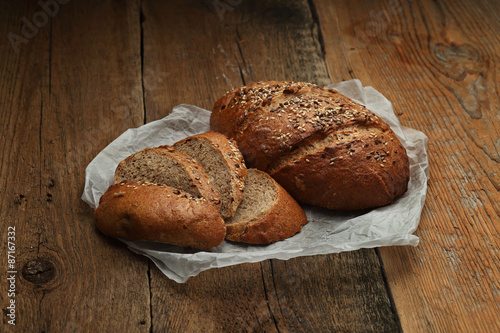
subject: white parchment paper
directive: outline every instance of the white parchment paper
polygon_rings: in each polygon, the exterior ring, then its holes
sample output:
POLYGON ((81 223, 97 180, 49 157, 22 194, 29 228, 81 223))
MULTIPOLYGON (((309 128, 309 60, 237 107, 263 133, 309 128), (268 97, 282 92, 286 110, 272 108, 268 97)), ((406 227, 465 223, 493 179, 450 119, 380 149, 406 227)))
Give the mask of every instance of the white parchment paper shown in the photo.
MULTIPOLYGON (((351 213, 344 213, 308 206, 303 206, 309 221, 300 233, 288 239, 266 246, 243 245, 226 242, 208 251, 201 251, 157 243, 138 241, 124 241, 132 251, 149 257, 167 277, 181 283, 205 270, 244 263, 257 262, 267 259, 280 259, 285 260, 295 257, 334 253, 384 246, 405 245, 417 246, 419 239, 413 233, 418 225, 426 194, 428 175, 428 161, 426 149, 427 137, 422 133, 413 129, 401 126, 393 111, 391 103, 381 94, 371 87, 363 87, 359 80, 351 80, 328 86, 362 104, 379 116, 392 128, 406 149, 410 160, 410 179, 408 191, 393 204, 373 210, 351 213)), ((118 163, 130 155, 147 147, 172 144, 188 136, 208 131, 209 127, 210 112, 195 106, 183 104, 174 108, 172 113, 164 118, 125 132, 101 151, 87 167, 83 200, 95 209, 101 196, 113 182, 114 171, 118 163)))

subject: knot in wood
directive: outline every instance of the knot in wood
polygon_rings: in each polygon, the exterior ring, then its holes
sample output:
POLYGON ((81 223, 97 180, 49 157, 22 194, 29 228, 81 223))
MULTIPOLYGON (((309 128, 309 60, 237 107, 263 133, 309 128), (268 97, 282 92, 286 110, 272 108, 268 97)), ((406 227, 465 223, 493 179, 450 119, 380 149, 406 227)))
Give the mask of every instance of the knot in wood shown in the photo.
POLYGON ((37 259, 27 262, 23 267, 22 272, 22 276, 28 281, 38 285, 40 284, 44 284, 50 281, 54 278, 56 269, 53 263, 47 260, 43 259, 37 259))

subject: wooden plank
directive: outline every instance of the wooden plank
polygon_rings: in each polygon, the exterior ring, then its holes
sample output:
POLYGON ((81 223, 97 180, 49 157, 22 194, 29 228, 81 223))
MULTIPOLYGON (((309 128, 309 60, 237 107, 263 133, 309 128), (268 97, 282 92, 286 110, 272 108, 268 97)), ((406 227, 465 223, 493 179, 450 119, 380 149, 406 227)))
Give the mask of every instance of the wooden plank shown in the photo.
POLYGON ((264 267, 265 284, 270 309, 279 331, 292 332, 298 331, 311 332, 395 332, 399 331, 398 320, 392 308, 383 279, 381 267, 374 250, 370 249, 362 250, 331 255, 323 255, 310 258, 298 258, 287 261, 272 260, 269 266, 264 267))
POLYGON ((318 34, 317 25, 307 1, 270 1, 266 2, 249 2, 233 15, 227 15, 227 20, 235 27, 240 55, 239 66, 242 70, 242 76, 244 83, 248 83, 263 80, 291 80, 309 82, 321 85, 326 85, 332 83, 324 59, 318 34))
POLYGON ((228 27, 226 13, 219 19, 210 1, 190 2, 184 5, 179 1, 174 1, 167 4, 157 1, 144 1, 142 10, 143 16, 143 34, 144 92, 147 117, 147 122, 166 116, 174 106, 184 103, 191 104, 210 109, 218 96, 225 91, 241 84, 241 77, 237 59, 239 55, 234 28, 228 27))
POLYGON ((496 7, 493 1, 448 1, 442 2, 422 1, 409 3, 403 1, 377 2, 347 1, 333 5, 330 1, 316 0, 316 4, 322 32, 324 36, 338 36, 342 34, 344 38, 324 38, 327 62, 334 78, 359 77, 365 85, 371 85, 386 95, 393 103, 403 125, 419 129, 429 136, 430 177, 428 194, 420 225, 416 233, 422 240, 417 248, 385 248, 380 251, 403 330, 413 332, 499 331, 500 293, 500 257, 497 250, 500 246, 499 141, 500 133, 498 83, 500 45, 497 32, 500 28, 496 7), (347 73, 338 63, 348 64, 347 73))
MULTIPOLYGON (((25 288, 21 273, 25 264, 30 258, 27 253, 37 254, 41 231, 43 227, 40 221, 42 217, 41 210, 42 202, 40 196, 41 169, 40 162, 41 156, 39 140, 41 121, 42 101, 48 93, 40 88, 47 85, 47 69, 43 64, 48 64, 49 54, 49 30, 31 31, 25 28, 26 35, 31 37, 30 41, 22 35, 20 18, 25 17, 32 18, 35 11, 35 6, 12 2, 4 5, 1 15, 1 36, 9 36, 11 42, 3 38, 0 51, 1 71, 0 101, 1 105, 0 121, 1 152, 0 187, 2 194, 0 198, 1 216, 0 220, 2 240, 0 247, 4 257, 2 265, 4 276, 1 283, 2 289, 10 291, 1 293, 0 299, 2 306, 2 331, 14 331, 16 327, 21 329, 29 327, 30 323, 20 319, 29 314, 40 317, 42 312, 38 305, 42 295, 41 291, 38 296, 30 295, 30 291, 25 288), (11 262, 12 266, 6 266, 8 244, 14 258, 11 262), (9 245, 7 235, 14 237, 9 245), (14 301, 12 310, 5 309, 14 301), (7 269, 18 273, 6 273, 7 269), (13 230, 15 234, 7 234, 13 230), (7 281, 7 275, 11 280, 7 281)), ((48 279, 51 275, 42 277, 43 274, 39 274, 40 279, 48 279)), ((43 271, 50 273, 46 266, 43 271)))
MULTIPOLYGON (((2 11, 2 37, 11 29, 18 34, 22 34, 20 18, 39 17, 39 32, 15 53, 9 46, 2 46, 1 58, 2 68, 1 92, 2 112, 1 137, 6 139, 2 145, 1 189, 2 236, 8 225, 16 225, 17 270, 16 291, 17 316, 16 329, 24 332, 149 331, 150 322, 147 260, 130 252, 119 242, 102 236, 95 229, 92 210, 79 199, 82 193, 85 167, 99 151, 124 130, 143 124, 143 111, 140 64, 140 16, 138 4, 132 1, 125 5, 119 1, 72 2, 52 8, 53 18, 43 13, 43 8, 36 4, 20 7, 11 2, 2 11)), ((4 292, 1 303, 6 305, 4 292)), ((2 253, 5 249, 2 240, 2 253)))
MULTIPOLYGON (((226 331, 397 331, 398 326, 388 298, 378 258, 374 249, 349 253, 295 259, 286 262, 274 260, 207 271, 183 284, 177 284, 167 279, 156 269, 151 269, 151 283, 153 331, 221 332, 226 331)), ((285 79, 302 80, 325 84, 330 82, 320 45, 315 22, 307 1, 277 1, 243 2, 229 8, 229 2, 224 2, 226 10, 216 10, 213 6, 214 2, 171 2, 167 5, 159 1, 143 1, 144 68, 154 68, 155 75, 144 77, 147 121, 165 116, 175 104, 189 103, 210 109, 215 100, 230 88, 256 80, 285 79)))

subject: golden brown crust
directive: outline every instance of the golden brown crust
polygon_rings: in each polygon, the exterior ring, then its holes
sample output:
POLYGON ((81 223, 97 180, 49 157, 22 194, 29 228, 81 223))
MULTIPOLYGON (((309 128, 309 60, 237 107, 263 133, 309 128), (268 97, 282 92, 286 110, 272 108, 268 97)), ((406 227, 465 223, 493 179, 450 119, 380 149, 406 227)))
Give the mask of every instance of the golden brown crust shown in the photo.
POLYGON ((215 103, 210 122, 211 129, 222 133, 236 140, 248 166, 268 172, 289 192, 300 202, 333 209, 348 210, 371 208, 388 204, 406 191, 409 178, 409 165, 406 151, 388 125, 365 107, 335 91, 307 83, 270 81, 258 82, 230 91, 215 103))
POLYGON ((297 158, 291 163, 283 166, 271 174, 276 180, 289 190, 291 195, 299 201, 331 209, 352 210, 382 206, 390 203, 406 191, 408 179, 408 159, 399 142, 381 132, 377 144, 366 147, 370 138, 368 133, 352 130, 349 136, 343 136, 345 132, 341 132, 325 146, 297 158))
MULTIPOLYGON (((120 168, 136 158, 140 158, 140 155, 151 150, 155 151, 159 154, 167 155, 181 165, 182 165, 191 181, 194 189, 195 187, 201 196, 207 199, 219 210, 221 206, 221 200, 220 196, 213 186, 209 178, 202 167, 187 154, 177 151, 171 146, 164 145, 159 147, 151 148, 146 148, 128 157, 119 164, 115 172, 115 184, 125 181, 131 181, 130 179, 126 179, 118 176, 120 168)), ((164 171, 168 173, 168 170, 164 171)))
POLYGON ((235 141, 220 133, 212 131, 209 131, 204 133, 199 134, 188 137, 174 144, 174 148, 190 140, 204 139, 212 143, 221 153, 230 173, 233 185, 233 195, 234 201, 232 205, 231 217, 233 215, 242 199, 244 184, 246 178, 247 170, 243 157, 235 141))
POLYGON ((207 249, 220 245, 224 239, 226 229, 224 222, 213 205, 203 198, 196 198, 185 192, 170 187, 148 183, 139 183, 135 182, 112 185, 102 196, 98 207, 95 212, 96 227, 107 236, 131 240, 142 240, 167 243, 182 246, 187 246, 199 249, 207 249))
POLYGON ((249 170, 249 172, 258 172, 267 177, 273 182, 277 189, 277 198, 270 209, 266 210, 256 217, 250 222, 246 224, 241 223, 237 224, 226 224, 226 239, 232 241, 254 244, 268 244, 288 238, 298 233, 301 229, 308 221, 304 211, 298 203, 273 179, 266 173, 256 170, 249 170))

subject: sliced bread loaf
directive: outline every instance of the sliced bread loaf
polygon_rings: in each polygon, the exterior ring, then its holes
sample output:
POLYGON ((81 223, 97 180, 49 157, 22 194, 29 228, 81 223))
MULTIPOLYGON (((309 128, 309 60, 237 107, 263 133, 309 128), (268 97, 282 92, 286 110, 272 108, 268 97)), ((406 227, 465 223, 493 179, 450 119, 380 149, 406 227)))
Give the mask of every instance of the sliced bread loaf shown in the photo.
POLYGON ((225 227, 224 222, 220 216, 216 207, 204 198, 198 198, 176 188, 148 183, 131 182, 112 185, 100 199, 100 203, 95 212, 96 227, 107 236, 130 240, 143 240, 167 243, 182 246, 187 246, 199 249, 207 249, 217 246, 223 242, 225 234, 225 227))
POLYGON ((226 220, 226 239, 233 241, 255 244, 267 244, 288 238, 292 236, 301 230, 302 226, 308 222, 305 213, 297 202, 274 180, 267 174, 256 169, 248 169, 243 195, 243 199, 238 208, 234 216, 226 220))
POLYGON ((176 150, 187 154, 200 164, 209 176, 215 188, 221 196, 221 208, 220 213, 223 218, 228 218, 234 215, 238 206, 242 200, 244 184, 247 172, 243 157, 238 148, 235 142, 229 139, 224 135, 213 131, 209 131, 198 135, 191 136, 176 143, 173 146, 176 150))
POLYGON ((221 204, 221 200, 220 196, 214 187, 210 179, 201 166, 188 155, 184 153, 177 151, 172 147, 167 146, 152 148, 147 148, 128 157, 119 164, 115 172, 115 184, 124 182, 145 181, 161 185, 165 185, 182 190, 196 197, 204 197, 214 204, 219 211, 221 204))

